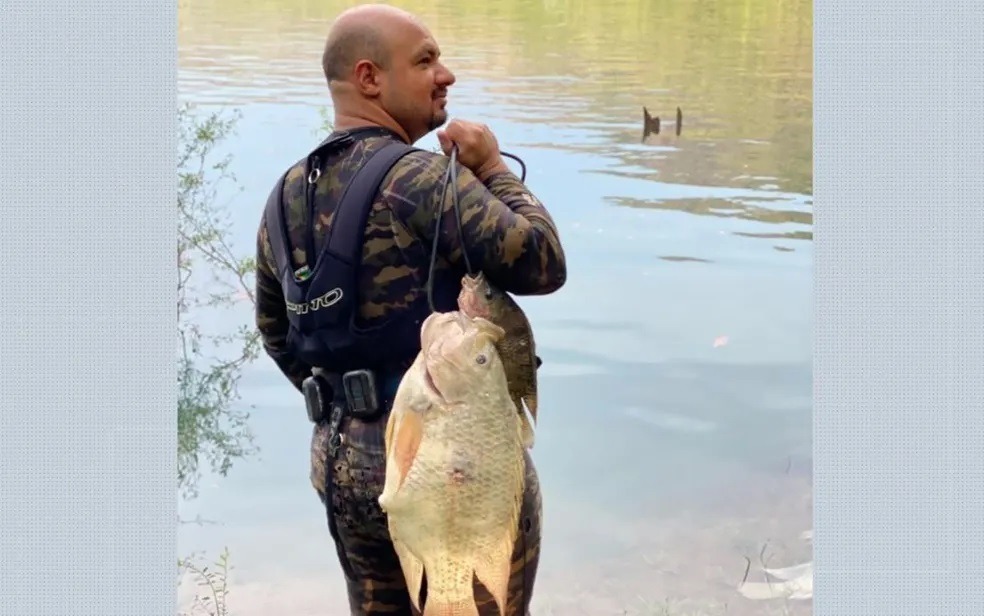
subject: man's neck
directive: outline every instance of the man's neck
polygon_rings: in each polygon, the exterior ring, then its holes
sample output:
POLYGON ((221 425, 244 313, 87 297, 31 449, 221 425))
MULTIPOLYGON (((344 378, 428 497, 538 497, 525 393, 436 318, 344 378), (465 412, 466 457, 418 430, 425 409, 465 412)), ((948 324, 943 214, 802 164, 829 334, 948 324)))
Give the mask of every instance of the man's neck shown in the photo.
POLYGON ((353 130, 358 128, 371 127, 378 127, 387 129, 393 132, 407 143, 412 143, 411 138, 401 126, 387 114, 381 111, 377 112, 373 112, 356 114, 341 112, 335 112, 333 130, 353 130))

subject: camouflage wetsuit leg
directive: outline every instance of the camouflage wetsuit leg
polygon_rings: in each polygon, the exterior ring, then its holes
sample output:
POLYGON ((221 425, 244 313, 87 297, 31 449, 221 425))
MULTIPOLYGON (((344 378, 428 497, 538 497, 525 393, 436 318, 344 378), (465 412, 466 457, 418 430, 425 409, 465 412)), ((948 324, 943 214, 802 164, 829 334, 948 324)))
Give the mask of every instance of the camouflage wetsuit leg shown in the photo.
MULTIPOLYGON (((389 536, 386 518, 378 503, 385 477, 384 418, 375 423, 369 424, 346 418, 341 425, 343 437, 331 467, 331 501, 328 515, 334 515, 336 533, 335 542, 340 564, 345 575, 351 616, 373 616, 379 614, 395 616, 412 616, 412 609, 405 581, 389 536)), ((316 427, 312 447, 312 482, 324 504, 326 497, 325 487, 328 459, 328 426, 327 422, 316 427)))
MULTIPOLYGON (((369 424, 347 419, 342 423, 343 441, 337 452, 332 469, 332 511, 335 518, 339 559, 346 577, 351 615, 356 616, 373 616, 379 614, 398 616, 420 616, 412 608, 404 577, 390 539, 385 516, 378 503, 385 477, 385 416, 376 423, 369 424)), ((513 564, 509 587, 507 616, 527 616, 540 554, 542 503, 537 473, 531 459, 526 455, 527 485, 520 517, 520 533, 513 552, 513 564)), ((328 422, 315 427, 312 445, 312 483, 324 504, 328 449, 328 422)), ((476 597, 481 616, 498 616, 494 601, 481 584, 476 584, 476 597)), ((426 578, 422 590, 422 599, 426 599, 426 578)))

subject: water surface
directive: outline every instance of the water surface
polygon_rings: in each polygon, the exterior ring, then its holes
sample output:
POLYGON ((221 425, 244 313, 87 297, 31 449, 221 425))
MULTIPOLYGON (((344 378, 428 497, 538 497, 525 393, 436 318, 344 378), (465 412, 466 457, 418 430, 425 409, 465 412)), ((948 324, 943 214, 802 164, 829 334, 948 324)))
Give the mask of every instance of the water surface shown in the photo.
MULTIPOLYGON (((798 533, 810 527, 812 207, 812 8, 809 0, 631 1, 502 0, 492 3, 438 1, 402 4, 428 21, 458 79, 448 102, 451 116, 484 121, 496 131, 502 148, 522 156, 529 169, 527 180, 556 218, 569 260, 569 283, 555 296, 519 299, 534 324, 543 365, 536 456, 545 494, 546 527, 535 614, 648 614, 663 602, 708 614, 779 613, 810 607, 751 604, 733 592, 749 557, 755 560, 768 540, 779 567, 810 554, 798 533), (665 122, 662 134, 641 142, 643 105, 665 122), (672 134, 676 107, 683 109, 683 135, 672 134)), ((180 99, 242 112, 237 136, 228 144, 243 191, 233 195, 236 248, 249 253, 267 193, 280 172, 319 140, 320 110, 330 105, 319 64, 323 38, 332 16, 351 3, 307 0, 195 0, 180 7, 180 99)), ((245 376, 242 392, 263 452, 220 481, 207 479, 197 502, 181 505, 184 517, 200 515, 218 524, 181 528, 181 551, 230 549, 238 572, 230 601, 239 614, 345 614, 338 569, 319 503, 307 480, 310 430, 299 396, 264 357, 245 376)), ((248 306, 230 319, 250 319, 248 306)), ((420 145, 437 145, 430 135, 420 145)))

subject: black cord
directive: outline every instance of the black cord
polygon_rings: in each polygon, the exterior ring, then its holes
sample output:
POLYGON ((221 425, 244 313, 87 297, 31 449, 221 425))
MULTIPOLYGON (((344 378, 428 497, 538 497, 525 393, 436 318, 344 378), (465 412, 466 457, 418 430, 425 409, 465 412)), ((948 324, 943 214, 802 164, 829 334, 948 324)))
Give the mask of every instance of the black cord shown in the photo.
POLYGON ((459 195, 457 187, 457 147, 453 145, 452 149, 447 173, 445 179, 444 189, 442 192, 442 198, 441 202, 443 206, 448 190, 451 189, 452 201, 452 208, 455 214, 462 254, 468 276, 474 275, 464 242, 464 235, 459 200, 459 195))
MULTIPOLYGON (((452 145, 448 168, 445 174, 441 203, 436 214, 433 240, 426 287, 428 302, 431 311, 435 313, 436 309, 433 299, 433 279, 436 266, 438 243, 445 200, 449 189, 451 190, 453 208, 460 238, 464 237, 457 185, 457 145, 452 145)), ((523 160, 517 156, 508 152, 500 151, 501 155, 517 161, 521 167, 521 181, 525 182, 527 169, 523 160)), ((461 250, 467 273, 473 276, 473 272, 466 248, 462 242, 461 250)))
POLYGON ((501 155, 512 159, 519 163, 521 167, 521 176, 520 174, 521 181, 525 182, 526 172, 527 174, 526 166, 523 160, 517 156, 508 152, 500 151, 501 155))

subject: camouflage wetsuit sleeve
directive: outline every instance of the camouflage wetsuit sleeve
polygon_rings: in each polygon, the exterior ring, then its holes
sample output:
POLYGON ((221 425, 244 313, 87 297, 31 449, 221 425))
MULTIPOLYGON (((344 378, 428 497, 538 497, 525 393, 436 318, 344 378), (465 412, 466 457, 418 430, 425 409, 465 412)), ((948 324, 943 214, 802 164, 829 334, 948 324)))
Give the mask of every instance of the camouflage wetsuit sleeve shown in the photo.
POLYGON ((256 301, 255 320, 264 349, 294 386, 300 391, 302 382, 311 372, 311 367, 298 360, 288 349, 286 342, 289 323, 287 317, 282 287, 277 276, 265 221, 260 224, 257 241, 255 297, 256 301))
POLYGON ((466 245, 468 258, 473 269, 482 271, 496 287, 517 295, 537 295, 553 293, 566 282, 566 261, 557 228, 547 210, 512 171, 501 172, 482 182, 467 168, 457 164, 457 188, 463 236, 460 240, 450 192, 442 202, 444 178, 449 158, 428 152, 414 152, 405 157, 400 169, 386 187, 391 206, 414 234, 426 241, 428 245, 433 241, 435 217, 439 208, 443 213, 437 251, 454 266, 462 265, 461 245, 466 245))

